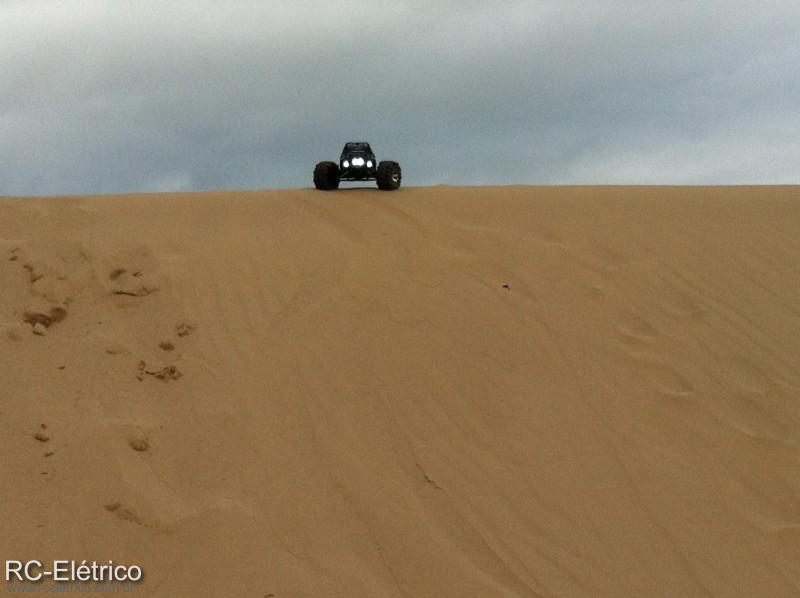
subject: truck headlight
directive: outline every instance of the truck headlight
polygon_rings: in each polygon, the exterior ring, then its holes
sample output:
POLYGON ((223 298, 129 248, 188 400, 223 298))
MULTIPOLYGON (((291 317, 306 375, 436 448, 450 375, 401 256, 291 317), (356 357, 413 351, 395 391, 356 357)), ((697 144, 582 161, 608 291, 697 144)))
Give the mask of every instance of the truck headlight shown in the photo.
POLYGON ((349 161, 345 160, 343 163, 344 168, 349 168, 349 161))
POLYGON ((366 164, 368 168, 372 168, 373 164, 374 163, 370 160, 367 160, 367 162, 366 164))

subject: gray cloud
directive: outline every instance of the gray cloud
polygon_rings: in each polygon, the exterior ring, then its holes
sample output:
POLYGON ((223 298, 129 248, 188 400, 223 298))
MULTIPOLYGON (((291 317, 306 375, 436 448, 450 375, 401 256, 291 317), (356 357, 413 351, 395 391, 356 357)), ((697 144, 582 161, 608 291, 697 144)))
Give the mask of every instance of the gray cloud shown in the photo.
POLYGON ((92 193, 149 190, 310 186, 310 171, 317 160, 336 158, 344 140, 369 139, 380 157, 400 160, 406 184, 555 183, 797 183, 796 165, 800 160, 796 100, 800 95, 800 6, 795 2, 572 2, 568 1, 444 2, 372 2, 114 1, 19 0, 0 4, 0 194, 92 193))

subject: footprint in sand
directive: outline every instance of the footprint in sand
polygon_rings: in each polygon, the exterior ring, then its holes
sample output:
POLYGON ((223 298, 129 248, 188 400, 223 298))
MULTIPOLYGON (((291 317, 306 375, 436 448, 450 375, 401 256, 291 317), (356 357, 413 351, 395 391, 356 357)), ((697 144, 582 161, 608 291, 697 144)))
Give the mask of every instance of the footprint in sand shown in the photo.
POLYGON ((158 260, 147 246, 134 248, 123 249, 105 263, 105 280, 101 280, 108 292, 114 295, 137 297, 144 297, 160 290, 160 279, 158 275, 158 260))
POLYGON ((120 502, 116 502, 103 506, 107 511, 114 514, 118 519, 139 525, 143 525, 142 521, 134 511, 129 508, 125 507, 120 502))
POLYGON ((148 441, 144 438, 134 438, 129 441, 129 445, 130 445, 132 449, 138 452, 144 452, 148 450, 150 445, 148 441))
POLYGON ((194 331, 193 327, 185 323, 180 323, 176 328, 176 334, 180 337, 184 337, 190 335, 194 331))
POLYGON ((23 314, 23 321, 32 326, 40 325, 47 329, 54 324, 62 321, 67 317, 68 313, 66 309, 59 306, 51 308, 47 313, 35 310, 26 310, 23 314))
POLYGON ((143 279, 144 274, 142 270, 129 271, 125 268, 119 267, 114 269, 109 273, 108 278, 112 281, 111 290, 112 294, 139 297, 143 297, 153 293, 160 289, 157 285, 150 283, 143 279))
POLYGON ((29 274, 29 282, 32 284, 43 278, 44 274, 36 265, 30 263, 26 263, 22 266, 29 274))
POLYGON ((629 265, 630 261, 625 251, 621 249, 609 246, 599 246, 594 249, 595 255, 600 258, 604 269, 614 271, 625 267, 629 265))
POLYGON ((126 347, 119 343, 113 343, 106 347, 105 352, 110 355, 118 355, 129 352, 126 347))
POLYGON ((166 366, 162 368, 153 370, 147 369, 146 361, 141 360, 137 367, 137 379, 141 381, 143 380, 145 375, 154 377, 165 382, 172 381, 180 379, 183 375, 176 366, 172 365, 166 366))
POLYGON ((4 334, 7 339, 14 341, 18 341, 22 340, 21 328, 22 324, 8 324, 1 327, 4 329, 4 334))
POLYGON ((654 363, 648 363, 645 367, 650 371, 655 389, 660 395, 676 398, 688 397, 692 395, 695 389, 691 382, 676 370, 664 364, 654 363))
POLYGON ((33 438, 40 442, 45 443, 50 441, 50 436, 45 432, 47 429, 47 425, 43 422, 40 426, 41 430, 37 432, 33 435, 33 438))

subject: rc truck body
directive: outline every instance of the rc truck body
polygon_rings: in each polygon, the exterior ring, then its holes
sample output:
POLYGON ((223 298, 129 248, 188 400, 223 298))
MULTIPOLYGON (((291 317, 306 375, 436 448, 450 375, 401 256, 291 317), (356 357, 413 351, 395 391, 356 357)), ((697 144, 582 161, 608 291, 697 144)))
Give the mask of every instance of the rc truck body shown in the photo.
POLYGON ((317 164, 313 176, 315 187, 320 190, 333 190, 338 188, 340 181, 368 181, 375 180, 379 189, 384 190, 395 190, 399 188, 401 183, 401 170, 399 164, 393 161, 385 161, 377 162, 375 155, 368 142, 347 142, 343 148, 338 164, 331 161, 324 161, 317 164))

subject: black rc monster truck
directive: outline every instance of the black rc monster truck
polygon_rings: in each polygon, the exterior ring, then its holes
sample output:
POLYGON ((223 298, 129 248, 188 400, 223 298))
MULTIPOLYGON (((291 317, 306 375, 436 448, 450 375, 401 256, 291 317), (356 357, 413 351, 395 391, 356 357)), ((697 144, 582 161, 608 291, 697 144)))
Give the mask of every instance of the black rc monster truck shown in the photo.
POLYGON ((384 190, 395 190, 399 188, 401 183, 401 170, 399 164, 393 161, 385 161, 377 162, 369 144, 365 142, 347 142, 344 147, 338 165, 331 161, 324 161, 317 164, 314 170, 313 180, 316 188, 320 190, 333 190, 338 188, 340 181, 366 181, 375 180, 379 189, 384 190))

